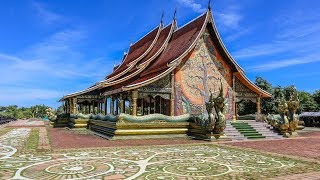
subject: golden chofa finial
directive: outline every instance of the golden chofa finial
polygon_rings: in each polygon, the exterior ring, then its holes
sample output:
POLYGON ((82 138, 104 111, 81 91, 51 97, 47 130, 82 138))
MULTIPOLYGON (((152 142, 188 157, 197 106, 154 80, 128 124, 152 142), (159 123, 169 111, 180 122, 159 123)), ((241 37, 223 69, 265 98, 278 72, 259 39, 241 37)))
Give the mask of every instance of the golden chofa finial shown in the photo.
POLYGON ((164 13, 164 9, 162 12, 161 18, 161 22, 159 23, 163 24, 164 13))

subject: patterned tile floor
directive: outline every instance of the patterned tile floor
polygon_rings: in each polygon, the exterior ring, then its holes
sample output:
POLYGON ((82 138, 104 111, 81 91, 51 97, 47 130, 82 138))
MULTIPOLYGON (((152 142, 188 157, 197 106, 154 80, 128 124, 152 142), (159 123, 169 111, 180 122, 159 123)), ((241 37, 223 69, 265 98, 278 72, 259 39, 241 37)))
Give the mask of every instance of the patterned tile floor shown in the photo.
POLYGON ((246 179, 250 178, 255 179, 287 175, 291 173, 308 172, 313 172, 320 171, 319 164, 256 152, 212 144, 198 144, 176 145, 132 147, 118 147, 102 148, 80 149, 69 149, 49 151, 43 153, 37 152, 23 153, 26 151, 20 151, 28 141, 28 138, 32 131, 32 128, 19 128, 8 131, 0 136, 0 179, 109 179, 231 179, 235 178, 246 179))

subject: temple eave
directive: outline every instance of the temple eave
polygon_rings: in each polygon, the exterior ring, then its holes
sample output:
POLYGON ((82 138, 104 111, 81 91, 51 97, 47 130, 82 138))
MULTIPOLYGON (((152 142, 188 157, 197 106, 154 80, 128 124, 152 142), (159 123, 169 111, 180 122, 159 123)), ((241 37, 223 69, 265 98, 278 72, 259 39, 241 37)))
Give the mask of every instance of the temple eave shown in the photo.
POLYGON ((271 98, 272 95, 269 93, 260 88, 253 83, 241 72, 236 72, 234 73, 235 77, 236 77, 246 86, 251 90, 256 93, 260 96, 264 98, 271 98))

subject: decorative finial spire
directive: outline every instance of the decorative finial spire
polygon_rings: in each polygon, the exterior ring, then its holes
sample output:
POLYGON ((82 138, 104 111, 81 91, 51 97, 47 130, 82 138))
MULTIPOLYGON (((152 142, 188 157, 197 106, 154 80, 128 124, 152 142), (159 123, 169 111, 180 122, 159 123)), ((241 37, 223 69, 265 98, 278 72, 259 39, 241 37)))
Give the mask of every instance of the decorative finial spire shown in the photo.
POLYGON ((211 0, 209 0, 208 3, 208 10, 211 11, 211 0))
POLYGON ((161 20, 161 24, 163 24, 164 13, 164 9, 162 12, 161 20))
POLYGON ((177 8, 175 8, 174 14, 174 18, 172 19, 176 20, 177 8))

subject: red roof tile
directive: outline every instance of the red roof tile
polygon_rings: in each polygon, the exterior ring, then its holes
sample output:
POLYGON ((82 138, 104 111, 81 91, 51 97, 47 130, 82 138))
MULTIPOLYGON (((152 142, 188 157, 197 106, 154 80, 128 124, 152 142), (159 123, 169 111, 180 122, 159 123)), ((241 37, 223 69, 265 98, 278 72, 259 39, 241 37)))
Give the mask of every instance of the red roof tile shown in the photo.
POLYGON ((150 47, 154 41, 157 36, 158 32, 159 31, 161 27, 159 26, 153 30, 145 36, 132 45, 131 45, 128 53, 125 58, 121 64, 119 68, 117 68, 114 72, 107 76, 107 78, 109 78, 113 77, 126 69, 128 64, 138 58, 146 52, 150 47))
POLYGON ((206 19, 206 13, 204 13, 204 14, 193 21, 174 32, 170 41, 167 47, 157 60, 147 69, 143 72, 142 72, 141 76, 144 76, 162 69, 166 68, 168 63, 169 63, 177 58, 189 49, 189 48, 194 42, 198 36, 201 30, 206 19))

